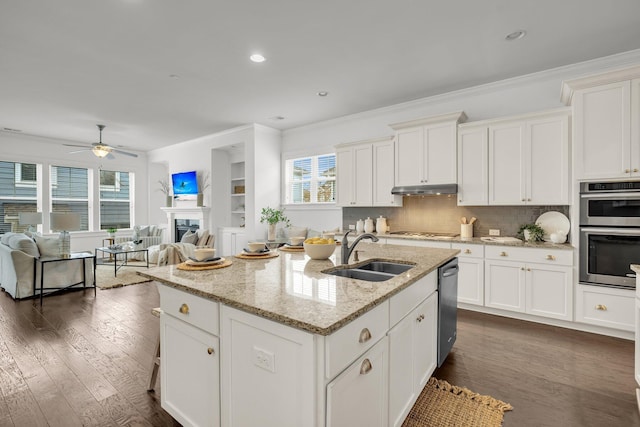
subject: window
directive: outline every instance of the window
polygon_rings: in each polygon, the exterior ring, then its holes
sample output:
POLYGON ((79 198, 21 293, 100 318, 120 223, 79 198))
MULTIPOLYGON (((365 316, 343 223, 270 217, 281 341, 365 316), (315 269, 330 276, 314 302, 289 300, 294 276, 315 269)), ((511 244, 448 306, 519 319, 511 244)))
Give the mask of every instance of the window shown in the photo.
POLYGON ((317 156, 287 160, 286 163, 286 191, 285 202, 289 204, 322 203, 335 203, 336 173, 336 159, 335 154, 326 154, 317 156))
POLYGON ((100 229, 116 228, 120 229, 125 228, 130 228, 131 208, 131 181, 133 177, 133 173, 114 171, 100 170, 100 229))
POLYGON ((0 161, 0 235, 9 232, 21 232, 27 229, 29 225, 20 225, 18 219, 19 212, 37 212, 37 189, 38 165, 34 164, 20 163, 0 161))
POLYGON ((89 216, 89 176, 88 169, 56 166, 51 166, 50 172, 51 192, 51 212, 58 212, 69 213, 67 212, 79 213, 81 217, 81 230, 88 230, 89 226, 88 222, 89 216))

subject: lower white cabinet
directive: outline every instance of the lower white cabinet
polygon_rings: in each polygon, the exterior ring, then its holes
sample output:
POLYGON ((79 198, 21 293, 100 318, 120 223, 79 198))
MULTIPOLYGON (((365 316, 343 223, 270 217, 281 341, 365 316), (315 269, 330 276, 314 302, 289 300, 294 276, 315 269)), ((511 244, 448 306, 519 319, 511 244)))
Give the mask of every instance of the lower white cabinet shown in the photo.
POLYGON ((576 321, 585 323, 628 331, 634 331, 635 325, 635 320, 634 316, 635 310, 636 298, 634 290, 603 287, 579 284, 577 289, 576 306, 576 321))
POLYGON ((525 281, 524 268, 522 264, 508 261, 486 260, 485 265, 485 306, 512 311, 521 312, 525 312, 525 281))
POLYGON ((160 320, 161 336, 161 403, 163 408, 184 426, 220 426, 220 411, 219 366, 220 360, 219 339, 215 336, 163 312, 160 320))
POLYGON ((220 256, 231 256, 241 252, 246 245, 247 241, 244 228, 228 227, 219 228, 220 242, 218 249, 220 256))
POLYGON ((389 355, 388 338, 386 337, 381 340, 327 385, 326 389, 327 397, 327 427, 350 427, 354 426, 381 427, 387 426, 387 409, 389 366, 389 355))
POLYGON ((459 268, 458 279, 458 302, 462 303, 482 306, 484 303, 484 245, 456 243, 452 243, 451 248, 460 250, 458 257, 458 264, 459 268))
POLYGON ((389 426, 401 426, 429 378, 436 368, 437 360, 437 293, 433 293, 389 331, 390 362, 389 369, 389 426))

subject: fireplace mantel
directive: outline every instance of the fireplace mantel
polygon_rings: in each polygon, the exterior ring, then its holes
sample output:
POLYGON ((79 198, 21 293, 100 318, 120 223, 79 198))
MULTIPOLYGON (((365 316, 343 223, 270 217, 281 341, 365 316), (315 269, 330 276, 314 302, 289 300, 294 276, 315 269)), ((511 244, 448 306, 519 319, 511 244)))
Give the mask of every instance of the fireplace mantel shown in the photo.
POLYGON ((169 242, 175 242, 175 219, 183 219, 198 220, 202 229, 209 228, 209 217, 210 207, 161 207, 161 210, 165 212, 168 220, 169 242))

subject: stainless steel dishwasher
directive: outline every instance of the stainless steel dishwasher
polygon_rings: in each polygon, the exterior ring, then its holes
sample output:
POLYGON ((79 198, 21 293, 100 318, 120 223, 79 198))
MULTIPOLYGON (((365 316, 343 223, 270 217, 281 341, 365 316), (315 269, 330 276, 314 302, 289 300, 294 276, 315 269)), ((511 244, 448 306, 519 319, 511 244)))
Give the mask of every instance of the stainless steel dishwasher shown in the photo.
POLYGON ((456 340, 457 330, 457 304, 458 282, 458 259, 455 258, 438 268, 438 359, 437 366, 440 367, 451 350, 456 340))

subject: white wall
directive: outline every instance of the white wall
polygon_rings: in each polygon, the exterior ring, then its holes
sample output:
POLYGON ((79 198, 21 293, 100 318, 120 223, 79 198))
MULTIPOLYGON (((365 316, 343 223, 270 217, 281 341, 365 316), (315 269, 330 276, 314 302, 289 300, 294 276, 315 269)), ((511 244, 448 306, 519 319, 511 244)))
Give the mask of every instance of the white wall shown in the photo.
MULTIPOLYGON (((48 173, 50 165, 73 167, 90 168, 97 172, 99 168, 110 170, 133 172, 135 177, 134 189, 135 204, 134 208, 135 216, 132 220, 132 225, 149 223, 147 198, 148 186, 147 158, 145 154, 138 152, 139 157, 135 158, 116 154, 114 159, 99 159, 89 151, 75 154, 69 154, 77 148, 62 145, 66 143, 79 144, 75 141, 70 141, 4 132, 0 132, 0 145, 1 149, 0 160, 18 162, 29 162, 43 165, 44 182, 48 187, 48 173)), ((72 232, 72 251, 93 251, 94 247, 102 246, 102 238, 107 237, 106 232, 102 231, 91 231, 87 232, 72 232)), ((46 187, 42 192, 43 206, 43 212, 49 212, 50 200, 46 187)), ((96 207, 91 213, 95 228, 99 228, 99 211, 96 207)), ((118 234, 127 234, 125 230, 118 234)), ((97 199, 93 206, 98 206, 97 199)))

